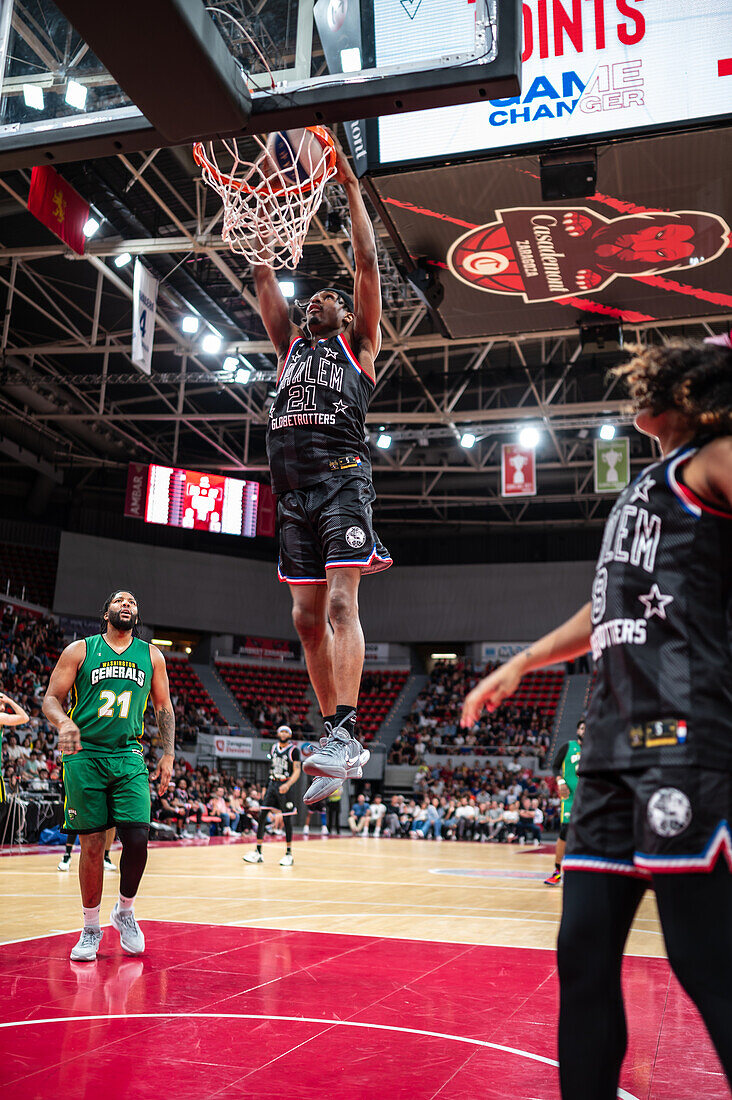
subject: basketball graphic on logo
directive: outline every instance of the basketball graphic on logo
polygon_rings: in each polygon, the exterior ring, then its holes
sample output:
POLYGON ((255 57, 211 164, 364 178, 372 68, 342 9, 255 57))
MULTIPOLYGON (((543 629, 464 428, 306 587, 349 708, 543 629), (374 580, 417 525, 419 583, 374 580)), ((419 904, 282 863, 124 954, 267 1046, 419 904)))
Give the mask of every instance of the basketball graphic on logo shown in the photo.
POLYGON ((462 281, 478 289, 499 293, 516 294, 524 291, 524 283, 506 227, 501 223, 492 223, 469 231, 457 240, 448 253, 447 262, 454 275, 462 281))

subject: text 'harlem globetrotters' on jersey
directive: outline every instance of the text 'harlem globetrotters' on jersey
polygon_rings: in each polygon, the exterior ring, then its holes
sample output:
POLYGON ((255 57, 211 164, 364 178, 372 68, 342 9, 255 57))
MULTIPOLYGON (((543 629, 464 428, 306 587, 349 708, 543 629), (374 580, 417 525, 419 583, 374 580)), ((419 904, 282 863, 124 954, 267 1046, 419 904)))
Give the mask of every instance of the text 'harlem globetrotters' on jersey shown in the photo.
POLYGON ((373 388, 373 381, 360 365, 343 335, 339 334, 311 345, 302 337, 293 341, 279 371, 276 392, 269 414, 267 433, 267 448, 273 491, 277 495, 314 484, 333 473, 362 473, 367 479, 371 477, 370 455, 365 436, 365 418, 373 388))
POLYGON ((698 439, 644 470, 619 496, 608 519, 593 581, 591 608, 591 647, 598 673, 588 716, 588 735, 583 750, 582 769, 645 767, 655 763, 686 764, 725 769, 732 765, 732 650, 729 643, 732 618, 732 514, 697 497, 683 482, 683 467, 706 441, 698 439))

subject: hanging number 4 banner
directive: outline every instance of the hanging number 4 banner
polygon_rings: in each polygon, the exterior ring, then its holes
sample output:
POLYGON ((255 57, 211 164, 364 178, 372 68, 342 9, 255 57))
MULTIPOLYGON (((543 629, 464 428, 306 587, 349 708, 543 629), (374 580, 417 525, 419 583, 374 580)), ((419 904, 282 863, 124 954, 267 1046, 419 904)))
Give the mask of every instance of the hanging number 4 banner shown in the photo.
POLYGON ((154 335, 158 282, 147 270, 138 259, 135 262, 133 288, 133 308, 132 361, 145 374, 150 375, 154 335))
POLYGON ((535 451, 530 448, 526 448, 516 444, 503 444, 502 449, 502 469, 501 492, 504 497, 516 497, 535 496, 537 492, 535 451))
POLYGON ((626 436, 612 440, 595 439, 595 493, 616 493, 626 488, 630 481, 629 440, 626 436))

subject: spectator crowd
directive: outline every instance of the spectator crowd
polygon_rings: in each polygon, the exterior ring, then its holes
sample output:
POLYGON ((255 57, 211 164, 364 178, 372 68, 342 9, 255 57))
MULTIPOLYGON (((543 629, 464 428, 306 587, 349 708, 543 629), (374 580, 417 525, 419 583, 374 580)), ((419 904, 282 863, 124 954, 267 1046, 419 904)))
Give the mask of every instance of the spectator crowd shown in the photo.
POLYGON ((425 754, 457 756, 466 755, 516 756, 521 755, 535 756, 540 762, 544 761, 551 739, 551 732, 539 709, 506 703, 491 713, 484 712, 477 724, 470 730, 460 728, 460 714, 465 697, 481 678, 489 673, 495 666, 491 664, 479 669, 474 663, 463 659, 453 662, 439 661, 435 663, 426 687, 418 696, 406 721, 390 752, 389 763, 413 765, 422 763, 425 754))

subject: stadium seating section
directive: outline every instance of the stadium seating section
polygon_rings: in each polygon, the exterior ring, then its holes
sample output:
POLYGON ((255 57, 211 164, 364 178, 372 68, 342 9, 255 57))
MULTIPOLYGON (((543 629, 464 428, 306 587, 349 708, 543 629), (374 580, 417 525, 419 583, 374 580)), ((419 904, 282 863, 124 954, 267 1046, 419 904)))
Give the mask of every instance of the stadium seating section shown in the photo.
POLYGON ((362 740, 369 741, 376 737, 380 728, 404 687, 409 675, 408 671, 381 670, 377 671, 367 670, 364 676, 359 697, 359 728, 362 740))
POLYGON ((52 606, 58 560, 57 552, 36 547, 28 547, 5 542, 0 544, 0 594, 6 593, 9 581, 9 594, 17 598, 48 608, 52 606))
POLYGON ((251 666, 236 662, 216 661, 216 668, 223 681, 245 713, 250 714, 261 706, 265 708, 285 708, 289 710, 295 722, 302 723, 310 707, 310 699, 308 693, 309 680, 306 670, 266 666, 251 666))
POLYGON ((549 723, 554 720, 561 695, 564 679, 564 672, 547 670, 531 673, 526 676, 510 701, 518 706, 525 706, 538 709, 544 719, 549 723))
POLYGON ((209 720, 216 725, 226 725, 214 702, 208 693, 188 660, 166 655, 166 663, 170 685, 171 696, 179 695, 189 703, 204 710, 209 720))

